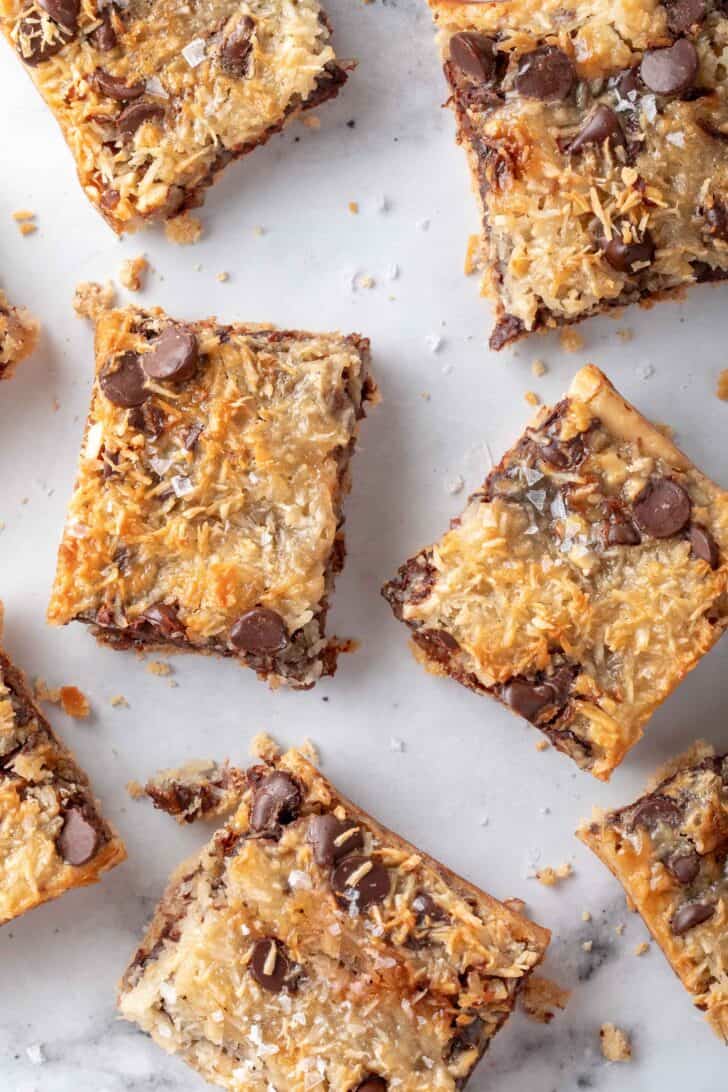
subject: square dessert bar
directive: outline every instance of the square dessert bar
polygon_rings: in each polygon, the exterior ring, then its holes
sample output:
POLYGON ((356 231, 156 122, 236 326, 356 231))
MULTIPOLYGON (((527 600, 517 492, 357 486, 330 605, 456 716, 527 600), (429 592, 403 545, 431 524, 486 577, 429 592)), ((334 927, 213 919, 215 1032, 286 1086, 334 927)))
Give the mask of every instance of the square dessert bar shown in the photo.
MULTIPOLYGON (((25 678, 0 647, 0 925, 70 889, 96 882, 103 872, 124 860, 127 854, 120 838, 103 817, 86 776, 54 733, 35 703, 25 678)), ((0 603, 0 637, 2 629, 2 607, 0 603)))
POLYGON ((170 1053, 177 1053, 207 1080, 233 1092, 325 1088, 345 1092, 429 1092, 462 1089, 494 1034, 512 1011, 519 990, 544 954, 550 935, 393 834, 341 796, 299 753, 293 751, 248 770, 248 785, 234 817, 196 857, 178 869, 121 984, 120 1011, 170 1053))
POLYGON ((148 647, 217 653, 237 657, 270 681, 304 688, 335 671, 338 645, 324 636, 328 597, 344 558, 342 503, 349 486, 348 466, 361 416, 377 390, 368 375, 369 342, 357 335, 313 334, 242 325, 223 326, 211 319, 194 323, 175 322, 159 310, 126 309, 104 313, 96 329, 96 378, 79 472, 60 549, 48 620, 57 625, 77 620, 91 624, 98 639, 117 648, 148 647))
POLYGON ((315 0, 208 0, 203 4, 165 0, 9 0, 0 0, 0 26, 56 117, 73 154, 83 190, 116 232, 131 231, 150 218, 166 218, 201 203, 201 193, 227 164, 265 142, 299 112, 316 106, 336 95, 347 76, 336 61, 325 16, 315 0))
POLYGON ((475 3, 429 0, 437 23, 460 141, 466 146, 482 216, 481 264, 485 271, 484 292, 495 299, 496 321, 490 344, 494 350, 539 327, 558 326, 693 282, 720 280, 728 276, 728 117, 724 97, 723 53, 728 32, 728 15, 722 0, 583 0, 565 5, 562 0, 508 0, 475 3))
POLYGON ((608 813, 597 813, 592 823, 583 827, 577 835, 591 848, 621 883, 630 904, 637 910, 695 1003, 705 1013, 715 1030, 728 1042, 728 756, 715 756, 711 748, 699 745, 692 753, 676 763, 671 772, 636 803, 608 813))
POLYGON ((0 289, 0 380, 10 378, 16 366, 33 351, 37 343, 39 332, 39 325, 27 309, 12 306, 5 295, 0 289))
POLYGON ((552 743, 601 780, 606 779, 640 737, 650 715, 719 638, 728 622, 728 495, 711 482, 659 431, 624 401, 600 371, 589 365, 577 373, 567 396, 553 409, 544 407, 441 540, 409 560, 383 591, 397 616, 412 629, 416 656, 434 673, 449 675, 477 692, 490 694, 546 732, 552 743))

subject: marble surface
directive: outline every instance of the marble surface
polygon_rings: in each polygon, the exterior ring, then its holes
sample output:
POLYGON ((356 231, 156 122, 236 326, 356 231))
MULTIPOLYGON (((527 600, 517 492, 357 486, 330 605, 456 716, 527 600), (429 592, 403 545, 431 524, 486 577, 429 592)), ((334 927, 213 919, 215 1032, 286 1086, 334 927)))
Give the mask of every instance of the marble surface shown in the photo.
POLYGON ((76 682, 93 700, 93 719, 78 723, 53 710, 53 722, 79 755, 128 844, 129 860, 99 884, 34 911, 0 932, 0 1088, 5 1092, 202 1092, 202 1081, 114 1016, 115 985, 171 869, 207 836, 203 830, 185 829, 125 795, 125 782, 197 755, 246 759, 250 738, 263 728, 290 745, 310 735, 320 747, 325 771, 343 790, 382 820, 499 897, 521 895, 535 918, 555 931, 546 971, 575 991, 567 1011, 544 1028, 516 1016, 500 1035, 472 1083, 473 1092, 566 1092, 573 1089, 713 1092, 726 1056, 654 947, 639 959, 634 953, 646 930, 626 909, 619 887, 571 834, 592 805, 625 803, 636 794, 651 769, 700 735, 725 746, 728 641, 711 654, 661 710, 610 786, 599 785, 554 751, 537 752, 537 732, 490 703, 445 680, 427 677, 409 655, 405 634, 379 595, 379 586, 411 552, 438 535, 531 414, 523 395, 534 387, 544 399, 556 399, 580 364, 593 359, 649 416, 672 423, 687 452, 718 480, 728 483, 724 436, 728 408, 713 396, 717 374, 728 362, 716 332, 725 328, 726 289, 697 289, 686 300, 583 325, 584 348, 569 356, 551 335, 495 357, 486 348, 490 308, 462 271, 466 240, 477 224, 462 152, 456 149, 427 10, 420 0, 330 0, 340 54, 361 60, 339 101, 321 110, 319 131, 298 124, 225 174, 204 207, 205 238, 193 249, 174 249, 155 231, 118 243, 81 196, 63 141, 24 73, 3 43, 1 73, 3 177, 0 193, 0 258, 5 287, 44 319, 42 348, 0 392, 0 594, 6 603, 6 644, 20 663, 52 684, 76 682), (334 600, 332 629, 362 641, 334 678, 309 693, 272 693, 232 663, 181 658, 171 680, 152 676, 136 658, 99 649, 81 626, 54 631, 43 622, 58 540, 72 480, 92 374, 91 333, 70 311, 76 281, 117 275, 121 260, 144 251, 155 268, 140 301, 161 304, 174 314, 362 331, 370 336, 384 401, 365 423, 347 514, 349 557, 334 600), (633 1033, 635 1058, 630 1066, 608 1065, 599 1056, 598 1027, 609 1019, 633 1033), (554 890, 528 878, 534 865, 573 862, 574 877, 554 890), (23 239, 10 215, 19 206, 37 210, 39 232, 23 239), (549 365, 543 380, 530 374, 536 356, 549 365), (130 708, 112 709, 110 697, 125 694, 130 708), (356 287, 356 274, 374 277, 373 288, 356 287))

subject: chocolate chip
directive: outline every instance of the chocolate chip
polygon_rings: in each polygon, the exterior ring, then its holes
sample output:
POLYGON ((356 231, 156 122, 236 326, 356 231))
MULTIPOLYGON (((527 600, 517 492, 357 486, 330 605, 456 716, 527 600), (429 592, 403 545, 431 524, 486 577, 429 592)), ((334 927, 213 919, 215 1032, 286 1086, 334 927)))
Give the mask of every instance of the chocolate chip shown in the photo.
POLYGON ((543 46, 521 57, 515 79, 516 90, 523 96, 544 101, 563 100, 570 94, 575 78, 574 66, 568 56, 559 48, 552 46, 543 46))
POLYGON ((100 52, 104 53, 109 52, 115 48, 117 44, 117 36, 112 21, 110 12, 108 10, 103 12, 99 26, 89 35, 90 40, 96 49, 100 52))
POLYGON ((705 0, 666 0, 668 29, 673 33, 677 35, 685 33, 693 27, 699 25, 705 18, 707 11, 707 6, 705 0))
POLYGON ((78 25, 78 20, 80 9, 80 0, 39 0, 39 4, 56 23, 71 31, 76 32, 78 25))
POLYGON ((137 354, 131 351, 127 351, 113 359, 105 365, 99 376, 99 384, 106 398, 117 406, 128 408, 141 405, 149 396, 149 391, 144 387, 145 377, 137 354))
POLYGON ((707 234, 724 241, 728 241, 728 210, 723 202, 711 194, 709 204, 704 205, 699 211, 703 217, 707 234))
POLYGON ((424 927, 431 923, 435 923, 449 920, 449 916, 439 904, 427 892, 417 891, 411 904, 417 915, 417 926, 424 927))
POLYGON ((165 113, 163 106, 147 101, 138 101, 132 103, 124 108, 116 120, 117 130, 122 137, 132 137, 142 124, 151 121, 161 120, 165 113))
POLYGON ((699 524, 692 523, 689 530, 689 539, 693 556, 708 563, 709 567, 713 570, 718 568, 720 560, 718 545, 708 529, 699 524))
POLYGON ((391 886, 390 876, 385 866, 379 861, 360 855, 352 855, 344 859, 334 870, 331 880, 333 889, 337 898, 342 905, 354 904, 360 911, 386 899, 390 892, 391 886))
POLYGON ((640 75, 646 86, 653 92, 666 95, 681 94, 692 86, 698 71, 698 56, 694 44, 686 38, 680 38, 667 48, 652 50, 645 53, 640 64, 640 75))
POLYGON ((141 81, 128 85, 123 78, 114 76, 101 68, 97 68, 91 79, 95 87, 106 97, 119 101, 129 101, 141 97, 145 91, 145 83, 141 81))
POLYGON ((651 263, 654 257, 655 245, 649 231, 645 231, 642 240, 625 243, 622 237, 619 233, 607 242, 602 244, 606 260, 617 271, 628 273, 634 273, 634 266, 640 263, 651 263))
POLYGON ((19 21, 16 44, 17 51, 22 60, 30 67, 34 67, 56 55, 75 37, 75 33, 70 29, 58 24, 50 24, 54 34, 50 40, 44 32, 44 24, 47 28, 47 23, 38 11, 31 10, 19 21))
POLYGON ((267 991, 274 993, 280 992, 284 986, 289 972, 289 961, 280 942, 273 938, 263 938, 256 941, 253 947, 249 965, 253 977, 258 984, 267 991))
POLYGON ((661 823, 674 828, 680 825, 682 817, 682 811, 674 799, 661 795, 652 795, 639 802, 632 813, 631 824, 632 829, 640 826, 651 831, 661 823))
POLYGON ((634 95, 642 90, 642 85, 639 78, 639 68, 636 66, 623 71, 615 78, 614 85, 620 98, 627 99, 632 102, 634 95))
POLYGON ((158 630, 161 636, 168 639, 185 637, 185 628, 180 621, 176 610, 173 606, 160 602, 147 608, 142 615, 143 619, 158 630))
POLYGON ((239 651, 251 653, 272 653, 283 650, 289 641, 284 619, 277 612, 265 607, 259 606, 243 614, 233 625, 230 632, 230 643, 239 651))
POLYGON ((313 815, 308 823, 307 842, 312 846, 315 862, 322 867, 330 867, 349 854, 364 848, 364 837, 361 827, 351 820, 340 820, 331 814, 313 815))
POLYGON ((700 857, 694 849, 686 849, 676 851, 664 861, 665 866, 681 885, 688 885, 694 881, 700 871, 700 857))
POLYGON ((235 78, 243 78, 249 75, 250 59, 252 48, 252 34, 256 24, 250 16, 246 15, 237 21, 224 37, 220 52, 220 66, 226 74, 235 78))
POLYGON ((581 436, 577 436, 566 444, 552 437, 545 445, 539 445, 536 450, 537 456, 556 468, 562 470, 577 466, 584 458, 586 454, 586 447, 581 436))
POLYGON ((302 800, 301 791, 295 780, 287 773, 276 770, 263 777, 254 788, 250 816, 250 826, 256 832, 274 834, 279 826, 290 823, 298 816, 302 800))
POLYGON ((451 61, 463 74, 481 83, 486 83, 492 80, 496 71, 495 43, 492 39, 475 32, 460 32, 451 37, 449 44, 449 53, 451 61))
POLYGON ((636 521, 641 530, 657 538, 667 538, 681 531, 689 521, 691 512, 691 500, 684 488, 672 479, 662 477, 650 481, 637 498, 633 506, 633 513, 636 521))
POLYGON ((641 537, 638 530, 628 518, 622 514, 617 515, 615 514, 608 525, 606 533, 607 546, 632 546, 641 544, 641 537))
POLYGON ((59 853, 68 864, 75 866, 83 865, 93 857, 99 843, 99 832, 84 814, 82 808, 73 806, 65 814, 63 827, 56 841, 56 847, 59 853))
POLYGON ((453 653, 459 651, 459 645, 455 638, 445 630, 431 629, 420 629, 413 634, 413 641, 427 653, 428 657, 443 665, 450 662, 453 653))
POLYGON ((374 1075, 369 1075, 354 1088, 351 1092, 387 1092, 388 1084, 384 1078, 374 1075))
POLYGON ((166 380, 176 382, 184 382, 193 377, 197 369, 199 358, 197 339, 193 331, 182 325, 170 325, 164 329, 152 345, 152 349, 141 357, 141 363, 146 375, 156 380, 166 380))
POLYGON ((568 151, 574 153, 591 144, 603 144, 605 140, 610 139, 613 144, 624 144, 624 138, 617 114, 608 106, 603 104, 596 107, 587 119, 577 135, 568 147, 568 151))
POLYGON ((696 926, 710 919, 715 914, 715 904, 693 903, 680 907, 673 916, 670 924, 673 935, 681 936, 696 926))

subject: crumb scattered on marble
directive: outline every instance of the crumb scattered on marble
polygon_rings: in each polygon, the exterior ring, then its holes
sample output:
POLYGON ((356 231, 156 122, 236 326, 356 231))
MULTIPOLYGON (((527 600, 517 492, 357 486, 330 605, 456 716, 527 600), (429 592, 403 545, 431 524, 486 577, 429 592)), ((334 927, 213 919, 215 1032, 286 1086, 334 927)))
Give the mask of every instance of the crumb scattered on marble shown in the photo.
POLYGON ((110 704, 115 708, 129 708, 129 703, 124 695, 119 694, 111 697, 110 704))
POLYGON ((583 951, 589 953, 593 950, 593 941, 591 940, 583 941, 581 946, 583 951))
POLYGON ((37 701, 53 704, 59 704, 61 699, 60 692, 60 688, 49 688, 42 677, 38 677, 34 681, 33 687, 34 691, 34 695, 37 701))
POLYGON ((358 202, 354 201, 350 201, 348 204, 348 208, 349 212, 353 215, 357 215, 359 212, 359 206, 358 202))
POLYGON ((505 905, 511 910, 516 913, 521 914, 523 913, 526 907, 525 901, 517 897, 510 897, 503 900, 505 905))
POLYGON ((648 942, 643 942, 638 944, 634 951, 635 956, 641 956, 645 954, 650 950, 650 946, 648 942))
POLYGON ((164 677, 169 676, 172 672, 172 668, 169 663, 162 661, 150 661, 146 668, 147 672, 156 676, 164 677))
POLYGON ((146 276, 149 269, 149 263, 144 255, 140 255, 135 258, 125 260, 122 264, 119 275, 119 279, 122 285, 128 290, 133 292, 137 292, 143 289, 146 276))
POLYGON ((583 348, 585 343, 582 335, 572 328, 568 327, 562 331, 560 337, 560 344, 564 351, 571 353, 577 352, 583 348))
POLYGON ((539 405, 541 400, 537 393, 529 390, 525 393, 524 397, 527 404, 534 407, 539 405))
POLYGON ((620 923, 615 926, 615 933, 619 936, 623 935, 626 927, 624 923, 620 923))
POLYGON ((141 800, 145 795, 144 786, 137 781, 131 780, 125 785, 128 795, 135 800, 141 800))
POLYGON ((542 752, 549 748, 550 745, 548 739, 540 739, 536 741, 535 747, 538 751, 542 752))
POLYGON ((631 1042, 627 1034, 621 1029, 610 1023, 604 1023, 600 1029, 600 1039, 602 1055, 610 1062, 627 1062, 631 1060, 632 1054, 631 1042))
POLYGON ((590 911, 584 910, 581 915, 582 921, 587 923, 592 921, 592 915, 590 911))
POLYGON ((252 757, 260 759, 264 761, 271 761, 279 757, 281 753, 281 749, 274 739, 266 733, 262 732, 257 734, 251 741, 250 746, 250 753, 252 757))
POLYGON ((253 234, 258 237, 265 235, 265 228, 261 225, 255 225, 253 229, 253 234))
POLYGON ((202 235, 203 226, 200 220, 187 212, 166 221, 165 234, 168 241, 177 245, 190 245, 196 243, 202 235))
POLYGON ((532 362, 531 369, 532 375, 537 378, 543 377, 546 373, 547 369, 546 365, 542 359, 536 359, 532 362))
POLYGON ((229 280, 230 274, 225 271, 220 271, 216 276, 217 281, 221 283, 225 283, 229 280))
POLYGON ((627 328, 619 328, 616 332, 617 336, 625 343, 632 341, 634 337, 634 333, 631 329, 627 328))
POLYGON ((551 887, 556 885, 573 875, 573 867, 568 861, 555 868, 548 866, 536 872, 536 878, 542 885, 551 887))
POLYGON ((112 281, 108 281, 103 285, 97 282, 81 282, 76 285, 72 303, 75 313, 80 317, 96 322, 103 311, 111 309, 114 305, 116 300, 116 292, 112 281))
POLYGON ((529 1018, 543 1024, 550 1023, 558 1010, 564 1010, 568 1002, 571 992, 548 979, 535 974, 528 977, 519 995, 522 1009, 529 1018))
POLYGON ((17 222, 21 222, 35 219, 36 213, 32 210, 23 208, 14 211, 12 214, 13 219, 17 222))
POLYGON ((66 714, 76 719, 86 719, 90 714, 90 704, 87 697, 80 689, 75 686, 61 686, 59 692, 60 701, 61 707, 66 714))

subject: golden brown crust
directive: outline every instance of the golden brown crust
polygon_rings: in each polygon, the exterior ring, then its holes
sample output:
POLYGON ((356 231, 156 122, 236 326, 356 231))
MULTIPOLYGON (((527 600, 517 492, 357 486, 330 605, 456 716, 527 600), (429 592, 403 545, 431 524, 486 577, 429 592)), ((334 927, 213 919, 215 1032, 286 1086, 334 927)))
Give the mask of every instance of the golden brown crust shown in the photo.
POLYGON ((725 874, 728 851, 728 759, 703 751, 703 758, 690 768, 676 762, 677 770, 634 804, 605 814, 597 814, 577 832, 579 838, 595 852, 621 883, 630 902, 637 910, 698 1007, 705 1012, 714 1029, 728 1041, 728 881, 725 874))
POLYGON ((724 136, 728 116, 721 59, 728 37, 728 23, 722 5, 712 0, 692 8, 694 19, 680 26, 681 8, 652 0, 578 1, 567 8, 558 0, 503 0, 497 3, 452 3, 447 0, 429 0, 437 26, 461 142, 466 146, 484 223, 480 260, 485 273, 484 293, 496 299, 496 325, 490 344, 497 349, 534 329, 575 322, 589 315, 646 297, 658 298, 685 284, 724 279, 728 273, 728 164, 724 136), (650 51, 670 49, 677 40, 689 54, 687 84, 661 94, 640 65, 650 51), (519 74, 543 50, 561 50, 565 74, 558 92, 533 93, 534 79, 519 82, 519 74), (452 39, 463 32, 491 42, 483 71, 463 69, 452 39), (606 247, 612 237, 627 245, 647 243, 626 265, 606 247), (574 144, 600 110, 603 124, 595 137, 574 144))
POLYGON ((26 65, 28 72, 58 121, 75 159, 79 178, 85 193, 116 232, 135 230, 147 219, 173 216, 201 202, 201 194, 226 164, 263 143, 297 113, 336 94, 347 77, 334 59, 329 27, 316 0, 206 0, 191 6, 178 0, 131 0, 121 5, 82 0, 75 24, 64 32, 37 0, 0 0, 0 28, 26 65))
POLYGON ((380 825, 338 793, 298 752, 291 751, 249 771, 249 786, 233 819, 200 854, 177 872, 121 985, 121 1015, 140 1024, 165 1050, 178 1053, 208 1080, 230 1090, 284 1088, 303 1092, 314 1067, 331 1088, 352 1089, 367 1076, 380 1076, 403 1092, 462 1089, 483 1050, 513 1008, 519 988, 543 956, 550 935, 458 877, 380 825), (358 894, 347 906, 334 895, 332 885, 343 860, 387 877, 374 902, 360 904, 358 894), (339 820, 347 838, 356 837, 353 855, 343 848, 334 865, 314 845, 311 832, 322 817, 339 820), (299 790, 298 803, 261 830, 261 801, 270 791, 270 776, 281 777, 299 790), (288 970, 284 986, 260 988, 253 951, 274 943, 288 970))
POLYGON ((0 648, 0 924, 70 889, 96 882, 103 872, 126 859, 124 844, 102 815, 84 772, 78 767, 69 751, 61 744, 33 700, 26 681, 0 648))
POLYGON ((40 328, 37 321, 26 308, 11 306, 5 294, 0 289, 0 380, 10 378, 18 364, 33 352, 37 344, 40 328))
POLYGON ((624 401, 598 369, 590 366, 579 372, 566 399, 553 409, 544 408, 440 541, 410 560, 384 590, 397 615, 414 630, 417 656, 435 673, 448 674, 475 690, 491 693, 544 730, 553 742, 596 776, 605 780, 639 738, 650 715, 721 635, 728 620, 728 495, 705 477, 672 443, 624 401), (658 507, 650 506, 645 527, 643 498, 662 482, 683 514, 667 535, 654 526, 658 507))
POLYGON ((61 625, 75 619, 95 624, 98 639, 119 648, 133 646, 237 655, 271 682, 306 687, 335 669, 338 645, 324 636, 327 599, 343 560, 342 501, 349 488, 348 465, 365 405, 377 391, 368 375, 369 342, 355 335, 317 335, 244 325, 222 326, 212 320, 177 324, 161 311, 130 308, 101 315, 96 329, 97 376, 78 477, 61 546, 48 620, 61 625), (193 345, 197 360, 193 373, 178 381, 144 378, 144 391, 115 390, 104 386, 128 365, 139 375, 166 334, 176 331, 193 345), (238 640, 238 621, 261 611, 279 627, 281 639, 238 640))

